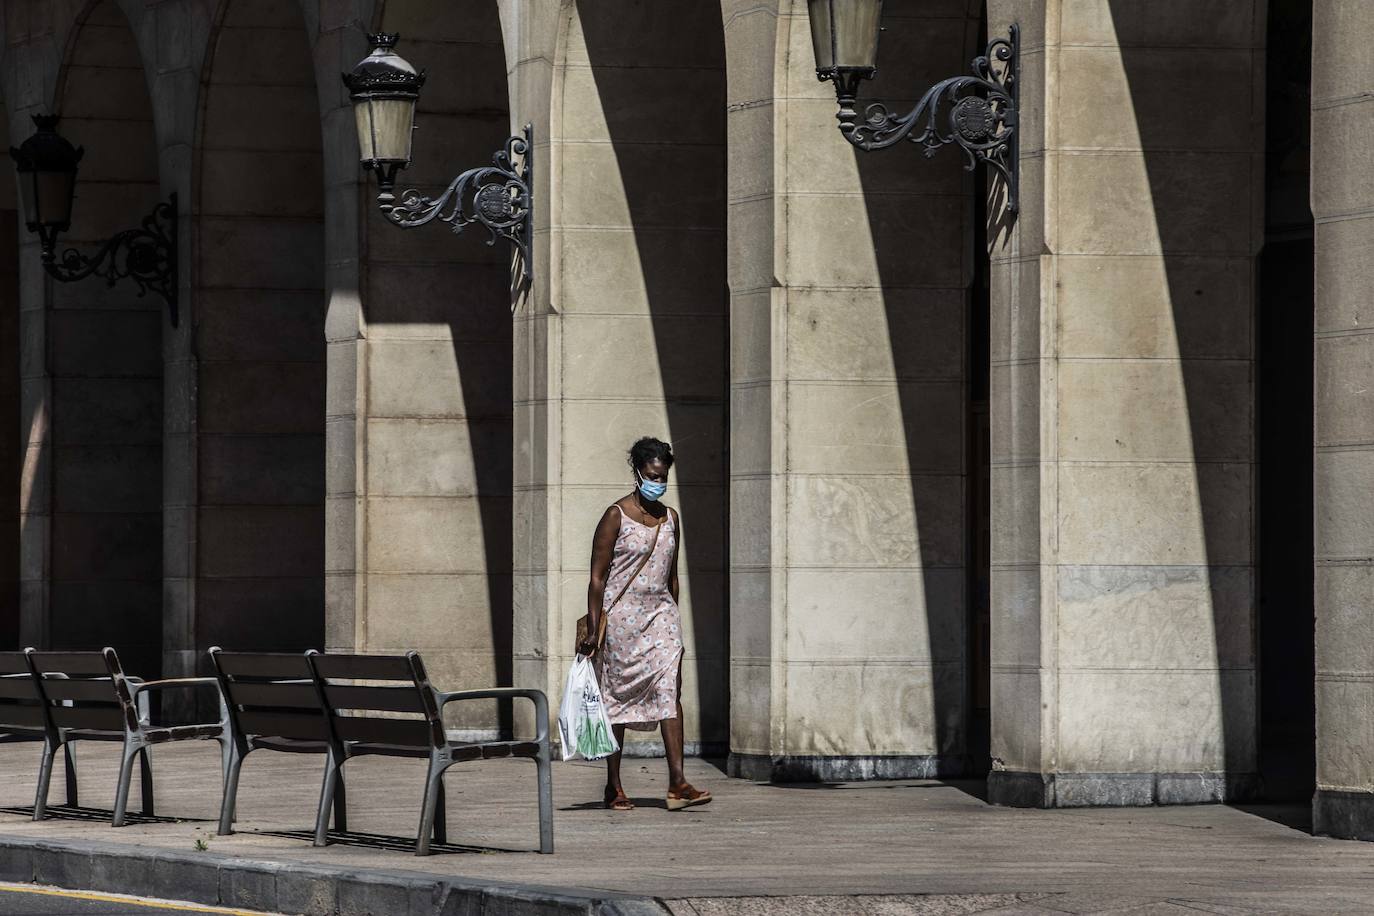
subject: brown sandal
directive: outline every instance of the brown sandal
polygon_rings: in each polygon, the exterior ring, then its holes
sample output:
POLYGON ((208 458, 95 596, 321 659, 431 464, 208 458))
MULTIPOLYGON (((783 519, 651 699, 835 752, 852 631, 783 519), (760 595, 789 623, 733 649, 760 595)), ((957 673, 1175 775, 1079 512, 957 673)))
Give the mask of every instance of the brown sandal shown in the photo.
POLYGON ((666 800, 668 810, 672 811, 684 809, 693 806, 709 803, 712 799, 711 792, 696 789, 688 783, 683 783, 674 790, 670 788, 666 800))
POLYGON ((613 790, 608 787, 603 796, 603 801, 606 808, 615 811, 628 811, 633 810, 635 806, 631 800, 624 794, 623 789, 619 790, 613 790))

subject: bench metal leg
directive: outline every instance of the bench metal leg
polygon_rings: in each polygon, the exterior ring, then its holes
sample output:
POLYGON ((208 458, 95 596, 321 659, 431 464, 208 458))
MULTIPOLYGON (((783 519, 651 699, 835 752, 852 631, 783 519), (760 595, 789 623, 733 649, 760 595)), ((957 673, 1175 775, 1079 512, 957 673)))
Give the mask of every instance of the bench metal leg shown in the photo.
POLYGON ((141 765, 140 769, 141 785, 142 813, 146 816, 151 817, 155 815, 153 782, 148 747, 144 746, 139 751, 141 765))
POLYGON ((420 822, 416 844, 415 855, 428 855, 434 827, 435 815, 441 789, 445 763, 434 756, 431 756, 427 775, 420 822))
POLYGON ((438 786, 437 799, 433 833, 434 843, 447 844, 446 819, 446 799, 444 783, 441 777, 438 786))
POLYGON ((79 806, 78 793, 78 784, 75 760, 74 744, 69 742, 62 745, 64 755, 66 792, 65 797, 67 806, 74 808, 79 806))
POLYGON ((334 830, 341 833, 347 832, 346 800, 345 781, 341 770, 337 776, 335 793, 333 805, 334 830))
POLYGON ((536 759, 537 772, 540 837, 540 854, 550 854, 554 852, 553 829, 553 805, 551 781, 551 763, 549 747, 545 743, 536 759))
POLYGON ((117 828, 124 826, 126 814, 128 795, 132 778, 132 772, 135 759, 140 749, 126 741, 123 747, 119 777, 112 820, 112 826, 117 828))
POLYGON ((226 743, 226 757, 224 767, 222 805, 217 833, 222 836, 231 834, 236 808, 236 797, 241 767, 246 756, 234 743, 226 743))
POLYGON ((314 846, 321 847, 327 845, 327 835, 330 811, 333 803, 343 761, 338 759, 331 753, 327 758, 325 775, 322 787, 315 829, 314 846))
POLYGON ((57 746, 49 740, 45 740, 40 766, 35 798, 33 820, 38 821, 45 817, 52 768, 57 746))

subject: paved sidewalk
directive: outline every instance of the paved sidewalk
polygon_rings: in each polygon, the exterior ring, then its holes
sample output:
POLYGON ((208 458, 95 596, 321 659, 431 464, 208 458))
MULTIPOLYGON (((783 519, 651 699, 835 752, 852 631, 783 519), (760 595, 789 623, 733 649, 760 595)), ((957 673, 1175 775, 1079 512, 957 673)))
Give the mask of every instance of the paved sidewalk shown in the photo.
MULTIPOLYGON (((198 838, 208 842, 209 854, 262 862, 442 874, 471 880, 626 893, 660 898, 675 915, 726 916, 761 913, 1099 913, 1374 913, 1374 844, 1314 838, 1304 832, 1302 807, 1237 809, 1223 806, 1041 811, 987 807, 968 786, 922 781, 780 787, 730 780, 705 761, 689 761, 689 779, 717 795, 713 805, 670 814, 662 805, 665 780, 662 761, 626 760, 627 791, 640 807, 631 813, 606 812, 599 804, 602 767, 579 762, 555 766, 556 855, 538 856, 533 765, 523 760, 458 765, 447 778, 450 849, 423 859, 405 852, 417 822, 424 763, 361 757, 347 766, 350 826, 358 835, 321 850, 308 842, 323 758, 258 752, 245 763, 240 791, 240 834, 214 837, 220 785, 215 745, 158 747, 153 753, 159 820, 113 831, 106 822, 65 817, 34 823, 15 811, 0 812, 0 838, 89 841, 194 855, 198 838)), ((0 745, 0 806, 29 806, 38 762, 37 745, 0 745)), ((83 806, 108 808, 112 803, 117 747, 85 743, 78 748, 83 806)), ((62 780, 55 774, 52 800, 62 801, 62 780)))

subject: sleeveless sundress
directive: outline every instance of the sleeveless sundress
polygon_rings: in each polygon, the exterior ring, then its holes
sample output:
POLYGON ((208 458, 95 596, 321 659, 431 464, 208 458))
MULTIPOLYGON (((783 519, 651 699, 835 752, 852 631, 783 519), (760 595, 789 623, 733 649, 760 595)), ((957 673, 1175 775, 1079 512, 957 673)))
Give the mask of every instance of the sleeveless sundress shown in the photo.
MULTIPOLYGON (((608 614, 604 647, 596 654, 598 679, 611 723, 638 730, 653 730, 661 720, 676 718, 680 661, 684 652, 680 612, 667 586, 677 543, 674 515, 671 511, 662 522, 653 553, 608 614)), ((621 520, 603 599, 604 613, 654 543, 654 528, 632 520, 620 509, 621 520)))

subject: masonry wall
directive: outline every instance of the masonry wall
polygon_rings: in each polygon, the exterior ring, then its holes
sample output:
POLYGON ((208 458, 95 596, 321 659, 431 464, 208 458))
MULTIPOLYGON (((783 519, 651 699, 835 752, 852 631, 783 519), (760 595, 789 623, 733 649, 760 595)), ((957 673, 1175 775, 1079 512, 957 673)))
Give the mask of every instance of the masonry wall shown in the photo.
POLYGON ((1022 46, 1021 212, 1010 232, 993 240, 992 422, 993 504, 991 799, 1031 805, 1143 804, 1240 798, 1257 790, 1253 564, 1253 273, 1262 233, 1263 19, 1249 3, 1156 3, 990 3, 990 32, 1020 21, 1022 46), (1180 117, 1176 102, 1215 94, 1219 86, 1233 94, 1205 118, 1180 117))
POLYGON ((197 380, 197 475, 195 648, 302 650, 321 646, 324 626, 324 393, 323 192, 319 114, 305 22, 293 6, 230 0, 219 9, 206 66, 194 177, 194 302, 197 380))
POLYGON ((1371 638, 1374 621, 1373 525, 1371 475, 1374 470, 1374 409, 1369 382, 1374 366, 1374 342, 1367 313, 1370 245, 1374 238, 1374 190, 1368 165, 1368 140, 1374 129, 1374 106, 1367 95, 1374 82, 1374 67, 1359 49, 1361 32, 1374 25, 1374 10, 1362 4, 1318 2, 1314 6, 1312 96, 1312 208, 1316 228, 1315 401, 1315 566, 1317 630, 1317 789, 1313 810, 1315 831, 1330 835, 1374 840, 1374 656, 1371 638))
POLYGON ((625 454, 639 436, 652 435, 671 442, 677 456, 666 501, 682 512, 683 542, 679 566, 685 645, 682 694, 689 748, 723 751, 726 737, 725 626, 725 414, 724 53, 717 10, 694 5, 667 10, 660 4, 637 2, 612 6, 590 3, 552 5, 510 13, 509 26, 531 30, 522 40, 542 40, 552 68, 525 47, 514 55, 531 79, 551 79, 549 93, 517 83, 517 99, 532 95, 532 118, 539 129, 548 124, 548 147, 537 146, 541 220, 536 287, 516 308, 516 608, 515 659, 517 680, 530 677, 557 693, 572 655, 575 620, 585 612, 592 534, 604 508, 634 488, 625 454))
MULTIPOLYGON (((443 221, 405 231, 388 223, 374 204, 375 181, 363 190, 366 267, 361 279, 365 358, 358 370, 363 390, 357 397, 363 465, 358 468, 359 510, 366 513, 362 545, 366 574, 366 613, 355 620, 352 647, 373 652, 398 652, 421 647, 431 677, 448 690, 510 684, 512 388, 511 250, 504 240, 493 245, 481 226, 455 236, 443 221)), ((429 74, 417 111, 413 165, 398 178, 399 187, 437 198, 463 170, 490 164, 511 133, 505 56, 495 2, 387 2, 375 20, 382 30, 402 35, 397 51, 429 74)), ((478 730, 507 727, 509 711, 469 702, 451 707, 452 725, 478 730)))
MULTIPOLYGON (((805 3, 725 5, 729 59, 731 362, 731 773, 756 778, 899 777, 961 773, 966 769, 965 317, 972 271, 972 184, 955 149, 927 161, 912 147, 865 154, 849 147, 835 128, 833 87, 816 82, 805 3)), ((977 4, 886 4, 890 25, 877 79, 864 92, 903 112, 915 104, 914 93, 941 78, 965 72, 978 36, 977 4)))
MULTIPOLYGON (((45 636, 52 648, 95 648, 118 643, 130 669, 156 676, 160 666, 162 400, 161 329, 168 313, 157 295, 140 296, 129 282, 110 289, 99 278, 71 283, 47 282, 46 370, 51 384, 52 460, 47 486, 51 500, 49 591, 45 636)), ((71 229, 59 244, 90 251, 118 231, 136 226, 160 199, 153 115, 135 36, 116 2, 105 0, 83 11, 61 74, 55 107, 64 115, 59 128, 74 145, 87 147, 79 175, 71 229)))

